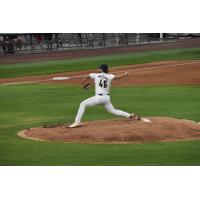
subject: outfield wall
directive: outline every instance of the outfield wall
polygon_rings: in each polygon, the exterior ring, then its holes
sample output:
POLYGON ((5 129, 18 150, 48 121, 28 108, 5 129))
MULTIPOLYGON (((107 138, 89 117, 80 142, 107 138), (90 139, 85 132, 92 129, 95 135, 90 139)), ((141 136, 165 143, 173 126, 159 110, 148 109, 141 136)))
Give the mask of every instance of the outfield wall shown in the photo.
POLYGON ((57 51, 47 51, 36 53, 37 52, 27 53, 22 53, 8 54, 0 53, 0 65, 8 64, 23 63, 38 62, 42 61, 57 60, 62 60, 75 59, 93 57, 99 56, 103 56, 117 54, 121 54, 132 53, 150 51, 156 51, 173 49, 194 48, 199 48, 200 46, 200 39, 199 37, 197 38, 187 38, 179 39, 178 41, 168 42, 162 42, 143 44, 137 44, 125 46, 120 46, 101 48, 94 48, 86 49, 88 48, 76 49, 77 50, 72 49, 68 49, 57 51))
POLYGON ((39 33, 37 34, 0 34, 0 54, 12 54, 41 52, 58 51, 73 49, 87 49, 100 48, 122 46, 137 45, 141 44, 158 43, 177 41, 180 36, 178 35, 170 36, 165 34, 155 33, 146 34, 140 33, 49 33, 45 34, 39 33))

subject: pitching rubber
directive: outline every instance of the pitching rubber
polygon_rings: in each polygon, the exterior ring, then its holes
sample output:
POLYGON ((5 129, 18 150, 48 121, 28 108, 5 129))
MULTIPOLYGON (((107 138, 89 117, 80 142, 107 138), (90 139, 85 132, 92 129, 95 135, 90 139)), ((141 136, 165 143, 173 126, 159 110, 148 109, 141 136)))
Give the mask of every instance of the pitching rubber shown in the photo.
POLYGON ((141 118, 141 120, 148 123, 152 122, 152 121, 146 118, 141 118))

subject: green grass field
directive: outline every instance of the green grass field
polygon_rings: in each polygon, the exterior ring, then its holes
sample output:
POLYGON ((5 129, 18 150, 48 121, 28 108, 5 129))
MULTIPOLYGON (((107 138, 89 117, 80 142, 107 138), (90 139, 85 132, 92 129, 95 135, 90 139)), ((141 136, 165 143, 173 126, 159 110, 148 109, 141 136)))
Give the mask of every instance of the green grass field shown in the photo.
POLYGON ((54 73, 70 71, 84 70, 89 69, 93 69, 100 65, 100 64, 105 63, 109 65, 110 67, 126 65, 146 63, 159 61, 178 60, 193 60, 200 59, 200 48, 195 48, 191 49, 179 49, 171 50, 155 51, 151 51, 136 53, 121 54, 105 56, 92 57, 77 59, 70 60, 52 61, 47 61, 30 63, 20 64, 4 65, 0 65, 0 78, 7 78, 25 76, 37 75, 54 73))
MULTIPOLYGON (((73 121, 80 102, 86 98, 92 95, 94 91, 83 91, 80 87, 74 86, 32 84, 20 85, 0 86, 0 165, 200 165, 200 141, 174 142, 139 144, 68 144, 57 142, 43 142, 23 139, 17 136, 16 132, 25 128, 60 122, 64 123, 68 123, 73 121)), ((200 90, 199 86, 142 86, 136 87, 112 88, 112 102, 117 107, 127 111, 139 113, 146 116, 168 116, 178 118, 185 118, 197 121, 200 121, 200 90)), ((38 74, 55 73, 53 72, 76 70, 91 68, 103 60, 112 66, 127 64, 164 60, 166 55, 166 60, 179 60, 200 59, 200 49, 195 49, 149 52, 134 54, 120 55, 123 57, 115 56, 89 58, 69 61, 59 61, 36 63, 0 66, 0 78, 38 74)), ((99 106, 88 109, 83 120, 94 120, 116 118, 99 106)))

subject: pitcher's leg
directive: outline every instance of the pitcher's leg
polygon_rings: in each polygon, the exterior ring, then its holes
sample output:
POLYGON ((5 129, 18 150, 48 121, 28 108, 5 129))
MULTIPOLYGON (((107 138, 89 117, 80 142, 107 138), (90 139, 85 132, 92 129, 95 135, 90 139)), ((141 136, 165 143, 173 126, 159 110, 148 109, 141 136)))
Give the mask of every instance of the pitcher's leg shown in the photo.
POLYGON ((115 115, 122 116, 123 116, 128 118, 132 115, 128 113, 121 110, 119 110, 115 109, 111 103, 112 102, 109 102, 104 105, 104 106, 109 113, 110 111, 110 113, 115 115))
POLYGON ((82 102, 81 103, 77 114, 75 120, 75 122, 81 122, 83 116, 85 112, 85 109, 90 106, 94 106, 98 104, 98 100, 96 96, 92 96, 94 97, 91 97, 87 99, 82 102))

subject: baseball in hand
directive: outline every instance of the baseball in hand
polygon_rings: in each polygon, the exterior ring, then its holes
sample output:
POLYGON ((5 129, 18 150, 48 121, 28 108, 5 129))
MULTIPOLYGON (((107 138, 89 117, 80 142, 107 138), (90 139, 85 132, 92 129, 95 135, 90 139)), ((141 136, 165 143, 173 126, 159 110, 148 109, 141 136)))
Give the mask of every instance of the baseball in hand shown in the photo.
POLYGON ((126 77, 127 76, 130 74, 127 72, 124 73, 126 77))

